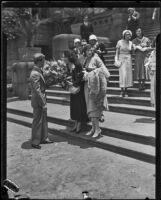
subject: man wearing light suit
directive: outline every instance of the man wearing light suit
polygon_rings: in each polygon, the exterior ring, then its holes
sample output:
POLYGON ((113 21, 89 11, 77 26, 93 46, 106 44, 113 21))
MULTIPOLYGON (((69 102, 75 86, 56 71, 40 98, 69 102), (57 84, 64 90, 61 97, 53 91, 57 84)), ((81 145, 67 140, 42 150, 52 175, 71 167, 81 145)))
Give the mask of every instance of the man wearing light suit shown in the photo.
POLYGON ((47 109, 46 98, 45 89, 46 87, 45 82, 45 78, 44 80, 42 69, 44 65, 45 61, 45 57, 43 54, 39 53, 38 53, 34 55, 34 61, 35 65, 32 70, 30 75, 31 89, 31 95, 32 93, 31 101, 31 105, 33 108, 33 114, 32 133, 32 137, 31 139, 32 143, 32 147, 39 149, 41 149, 40 143, 41 144, 51 143, 53 142, 49 140, 48 135, 47 115, 47 109))

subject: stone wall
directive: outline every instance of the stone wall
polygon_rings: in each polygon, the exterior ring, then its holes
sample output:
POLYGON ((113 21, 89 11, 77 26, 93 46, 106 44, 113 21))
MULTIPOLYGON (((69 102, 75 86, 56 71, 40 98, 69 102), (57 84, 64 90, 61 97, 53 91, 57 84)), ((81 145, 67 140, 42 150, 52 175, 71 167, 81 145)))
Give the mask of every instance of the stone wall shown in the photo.
MULTIPOLYGON (((93 25, 94 31, 97 36, 101 36, 110 38, 112 44, 122 37, 122 32, 126 27, 127 20, 128 16, 127 12, 127 8, 116 8, 118 9, 114 9, 111 11, 106 12, 99 14, 97 14, 91 18, 91 21, 93 25)), ((140 26, 144 27, 145 26, 149 26, 149 28, 152 23, 153 25, 152 17, 152 13, 153 15, 154 8, 136 8, 136 12, 137 10, 140 14, 140 26)), ((160 12, 159 8, 157 14, 156 18, 155 23, 160 23, 160 17, 159 10, 160 12)))

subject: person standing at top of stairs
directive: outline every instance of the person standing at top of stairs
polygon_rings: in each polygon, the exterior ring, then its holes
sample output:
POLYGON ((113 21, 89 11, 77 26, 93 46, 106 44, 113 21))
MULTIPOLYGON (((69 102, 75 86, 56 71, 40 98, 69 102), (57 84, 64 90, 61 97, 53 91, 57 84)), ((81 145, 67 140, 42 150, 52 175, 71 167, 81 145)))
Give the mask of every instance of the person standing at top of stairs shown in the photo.
POLYGON ((132 36, 131 40, 133 40, 136 36, 136 30, 139 26, 140 20, 140 15, 138 11, 135 11, 135 8, 128 8, 128 14, 129 16, 127 21, 127 25, 126 29, 131 30, 132 32, 132 36))
POLYGON ((91 23, 89 23, 89 20, 87 14, 84 18, 83 23, 80 27, 80 33, 82 41, 84 38, 87 42, 88 44, 89 40, 89 36, 94 33, 93 27, 91 23))

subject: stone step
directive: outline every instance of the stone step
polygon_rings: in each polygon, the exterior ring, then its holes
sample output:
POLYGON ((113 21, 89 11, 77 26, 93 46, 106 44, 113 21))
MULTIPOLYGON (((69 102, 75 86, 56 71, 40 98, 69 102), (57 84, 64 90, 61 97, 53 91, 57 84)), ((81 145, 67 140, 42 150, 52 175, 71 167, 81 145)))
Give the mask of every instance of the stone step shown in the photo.
POLYGON ((147 26, 143 27, 144 32, 146 32, 155 31, 153 32, 161 30, 160 29, 160 25, 159 24, 157 25, 151 25, 149 30, 149 26, 147 26))
POLYGON ((155 117, 155 112, 154 108, 145 106, 141 106, 125 104, 110 104, 110 108, 109 108, 111 112, 117 112, 130 114, 139 115, 153 117, 155 117))
MULTIPOLYGON (((128 95, 131 97, 150 97, 150 89, 147 89, 143 91, 140 91, 136 88, 128 88, 128 95)), ((119 95, 120 95, 121 89, 118 87, 108 87, 107 92, 108 94, 119 95)))
POLYGON ((7 102, 11 102, 19 100, 19 97, 14 97, 16 96, 12 97, 7 97, 7 102))
POLYGON ((119 74, 113 74, 115 75, 111 74, 109 80, 111 81, 115 81, 119 80, 119 74))
MULTIPOLYGON (((108 69, 112 69, 110 68, 115 69, 113 68, 117 69, 116 68, 118 69, 119 68, 114 65, 114 60, 112 64, 109 64, 105 63, 105 64, 108 69)), ((136 66, 135 65, 134 61, 132 64, 132 67, 136 66)))
POLYGON ((115 55, 116 51, 117 50, 108 50, 108 55, 115 55))
POLYGON ((155 38, 158 34, 160 32, 155 32, 157 33, 150 33, 146 34, 146 37, 151 38, 155 38))
MULTIPOLYGON (((110 71, 111 74, 109 80, 112 81, 118 81, 119 79, 119 73, 118 73, 115 71, 110 71), (115 72, 116 72, 116 73, 115 74, 115 72)), ((150 79, 147 79, 147 81, 150 85, 150 79)), ((138 87, 137 85, 136 87, 138 87)))
MULTIPOLYGON (((114 63, 114 59, 105 58, 105 65, 110 66, 108 65, 113 65, 114 63)), ((132 58, 132 62, 134 66, 135 63, 135 58, 132 58)))
MULTIPOLYGON (((126 97, 122 98, 118 95, 113 95, 107 94, 107 97, 109 104, 116 104, 114 103, 119 104, 117 103, 122 104, 138 105, 143 106, 151 106, 150 103, 150 97, 126 97)), ((67 99, 69 100, 70 98, 70 93, 66 91, 50 90, 48 90, 46 91, 47 97, 57 97, 59 101, 63 100, 61 98, 67 99), (59 97, 61 97, 60 100, 59 97)))
MULTIPOLYGON (((146 89, 143 91, 139 91, 138 88, 128 88, 128 93, 130 97, 150 97, 150 89, 146 89)), ((118 87, 109 87, 108 85, 107 90, 107 94, 118 95, 120 95, 121 89, 118 87)), ((50 89, 49 87, 47 91, 50 90, 64 91, 65 90, 61 87, 62 86, 54 85, 50 87, 50 89)))
MULTIPOLYGON (((108 86, 111 87, 119 87, 119 75, 117 80, 110 80, 109 78, 108 86)), ((150 81, 146 81, 145 83, 145 87, 146 89, 150 89, 150 81)), ((139 85, 138 81, 134 81, 134 85, 133 86, 134 88, 138 88, 139 86, 139 85)))
MULTIPOLYGON (((143 136, 135 134, 136 135, 126 132, 120 132, 113 130, 112 135, 109 130, 103 129, 102 132, 102 136, 96 139, 90 137, 85 135, 90 126, 88 125, 87 129, 85 129, 82 133, 78 134, 74 134, 70 132, 68 128, 66 126, 70 127, 72 123, 71 122, 70 120, 63 120, 62 118, 48 117, 48 130, 50 134, 54 134, 58 136, 64 137, 68 139, 72 139, 83 143, 87 143, 91 145, 92 146, 104 149, 115 153, 136 159, 146 162, 155 164, 155 139, 150 138, 143 136)), ((31 128, 32 124, 32 113, 27 112, 23 111, 18 111, 11 109, 13 110, 7 110, 8 114, 7 115, 7 121, 23 125, 31 128)))
POLYGON ((144 34, 147 38, 148 35, 155 35, 155 36, 160 32, 159 28, 158 30, 154 30, 148 31, 146 32, 145 30, 144 34))
POLYGON ((119 77, 119 72, 118 68, 114 67, 116 68, 112 68, 108 69, 110 73, 110 75, 118 75, 119 77))
MULTIPOLYGON (((108 51, 106 55, 104 55, 105 60, 114 60, 115 54, 114 55, 110 54, 112 55, 108 55, 108 51)), ((135 59, 135 55, 133 53, 132 58, 133 59, 135 59)))
MULTIPOLYGON (((125 104, 119 104, 113 103, 115 104, 109 104, 109 111, 114 112, 124 113, 136 115, 140 115, 144 116, 153 117, 155 116, 155 112, 154 108, 153 108, 146 106, 135 105, 125 104)), ((70 103, 70 102, 69 98, 62 97, 48 96, 47 97, 47 102, 50 103, 64 105, 69 105, 70 103)), ((31 96, 28 97, 31 98, 31 96)))

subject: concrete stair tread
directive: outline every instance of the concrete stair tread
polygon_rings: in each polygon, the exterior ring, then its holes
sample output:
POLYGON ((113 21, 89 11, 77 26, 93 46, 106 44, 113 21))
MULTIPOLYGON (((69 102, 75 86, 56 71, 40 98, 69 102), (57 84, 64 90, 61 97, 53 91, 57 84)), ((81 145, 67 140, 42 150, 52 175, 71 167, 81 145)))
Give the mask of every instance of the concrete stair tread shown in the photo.
MULTIPOLYGON (((66 91, 51 90, 47 90, 45 91, 49 94, 55 94, 53 93, 58 94, 70 94, 70 92, 66 91)), ((150 101, 150 97, 123 97, 126 99, 132 99, 139 100, 137 99, 142 100, 146 100, 150 101)), ((107 97, 111 98, 109 97, 118 98, 122 98, 118 95, 113 95, 107 94, 107 97)))
MULTIPOLYGON (((151 118, 143 116, 120 113, 112 112, 104 112, 105 121, 104 123, 100 123, 100 126, 110 130, 110 131, 114 130, 125 132, 129 134, 133 134, 142 136, 151 137, 155 137, 155 123, 151 121, 151 118)), ((59 118, 62 120, 69 120, 70 118, 70 107, 66 105, 62 105, 50 103, 47 103, 48 112, 48 116, 52 118, 59 118)), ((31 106, 31 101, 29 100, 21 100, 13 102, 7 103, 7 111, 8 113, 8 109, 15 111, 26 112, 32 114, 33 110, 31 106)))
MULTIPOLYGON (((148 161, 149 160, 147 159, 154 160, 155 156, 155 147, 153 147, 149 145, 141 144, 134 142, 130 141, 126 141, 121 139, 110 137, 106 135, 102 135, 104 136, 96 139, 95 139, 85 135, 86 132, 81 133, 78 135, 69 132, 69 129, 65 126, 52 123, 49 122, 48 125, 49 129, 49 133, 52 134, 58 135, 62 137, 63 136, 67 138, 80 140, 83 142, 89 143, 93 146, 96 146, 110 151, 137 159, 144 161, 148 161), (141 160, 146 157, 147 160, 141 160)), ((30 127, 31 127, 32 122, 32 118, 24 117, 9 113, 10 114, 7 114, 8 121, 13 120, 16 124, 16 120, 23 125, 23 121, 26 125, 27 122, 30 127)))
MULTIPOLYGON (((119 83, 119 81, 111 80, 108 81, 111 83, 119 83)), ((152 82, 148 81, 145 81, 145 84, 150 84, 152 82)), ((138 83, 138 81, 134 81, 133 83, 138 83)))
MULTIPOLYGON (((138 100, 142 100, 145 101, 143 100, 150 101, 151 98, 149 97, 124 97, 124 99, 131 99, 138 100)), ((111 98, 120 98, 118 99, 123 98, 118 95, 109 95, 108 93, 107 98, 113 97, 111 98)))
POLYGON ((7 102, 11 102, 14 101, 19 100, 19 97, 15 96, 16 97, 7 97, 7 102))
MULTIPOLYGON (((135 105, 128 104, 118 103, 109 103, 109 107, 110 109, 112 108, 119 109, 119 108, 131 110, 131 109, 135 111, 135 110, 139 110, 147 112, 148 111, 156 112, 155 111, 155 109, 154 108, 149 106, 135 105)), ((63 97, 47 96, 47 100, 56 100, 57 102, 62 103, 66 105, 69 105, 70 101, 70 99, 68 98, 63 97)), ((105 112, 107 112, 106 110, 105 112)))
MULTIPOLYGON (((63 88, 60 87, 62 86, 51 86, 50 89, 49 87, 47 91, 53 90, 57 90, 60 91, 58 90, 65 91, 63 88)), ((120 91, 122 90, 118 87, 107 87, 107 92, 108 94, 108 90, 120 91)), ((129 91, 138 91, 138 88, 128 88, 129 91)), ((147 93, 148 92, 149 94, 150 90, 151 89, 146 89, 140 93, 147 93)))
POLYGON ((110 104, 110 106, 119 107, 129 108, 138 109, 147 110, 154 111, 155 113, 155 109, 153 107, 149 107, 140 105, 139 106, 137 105, 123 104, 110 104))
POLYGON ((69 98, 63 97, 49 96, 47 96, 47 99, 51 99, 62 100, 70 102, 69 98))
MULTIPOLYGON (((114 64, 114 63, 110 64, 106 64, 107 69, 108 67, 112 67, 117 68, 114 64)), ((136 65, 134 64, 136 63, 132 63, 132 66, 136 65)))
MULTIPOLYGON (((107 88, 107 92, 108 94, 108 90, 117 90, 121 91, 122 90, 118 87, 109 87, 107 88)), ((128 88, 129 91, 138 91, 138 88, 128 88)), ((144 89, 146 90, 142 91, 143 92, 150 92, 150 89, 144 89)))

